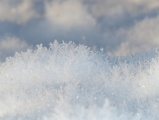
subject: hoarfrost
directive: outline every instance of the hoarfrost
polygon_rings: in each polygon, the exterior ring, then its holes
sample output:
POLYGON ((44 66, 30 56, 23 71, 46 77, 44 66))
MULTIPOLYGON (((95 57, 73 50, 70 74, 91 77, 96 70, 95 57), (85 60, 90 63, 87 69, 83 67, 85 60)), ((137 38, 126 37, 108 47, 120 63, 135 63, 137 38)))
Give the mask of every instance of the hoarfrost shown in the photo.
POLYGON ((104 55, 102 52, 95 52, 83 45, 76 46, 74 43, 65 43, 59 44, 58 42, 50 43, 50 48, 43 47, 42 45, 38 45, 36 50, 29 50, 26 52, 16 53, 14 57, 10 57, 5 62, 0 64, 0 119, 7 120, 15 120, 19 119, 26 120, 100 120, 157 120, 159 119, 159 110, 158 112, 159 104, 159 78, 159 50, 154 50, 133 56, 129 56, 124 58, 116 58, 104 55))

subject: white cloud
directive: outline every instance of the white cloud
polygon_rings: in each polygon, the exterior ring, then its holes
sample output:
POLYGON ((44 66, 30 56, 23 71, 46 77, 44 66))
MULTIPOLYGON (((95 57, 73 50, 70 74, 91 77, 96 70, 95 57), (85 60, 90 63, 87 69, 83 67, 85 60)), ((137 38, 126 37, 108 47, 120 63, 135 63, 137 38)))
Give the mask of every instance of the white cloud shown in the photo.
POLYGON ((55 25, 61 26, 61 27, 69 29, 69 28, 76 27, 82 27, 93 26, 95 25, 95 21, 93 17, 89 14, 84 6, 80 1, 76 0, 66 0, 62 1, 57 0, 50 2, 46 3, 46 15, 47 19, 55 25))
POLYGON ((141 13, 145 13, 155 9, 158 8, 159 8, 158 0, 125 0, 127 1, 123 0, 97 0, 99 1, 95 1, 93 5, 91 7, 93 15, 97 17, 104 16, 108 17, 117 16, 115 15, 119 16, 124 15, 126 13, 133 15, 140 15, 141 13))
POLYGON ((32 0, 25 0, 17 1, 19 0, 14 0, 14 2, 11 0, 1 0, 0 3, 0 21, 7 21, 16 23, 21 24, 25 23, 35 16, 36 16, 36 13, 32 7, 34 7, 31 5, 33 5, 31 1, 32 0))
POLYGON ((6 37, 8 38, 5 39, 0 41, 0 49, 2 50, 3 49, 7 49, 5 50, 10 49, 23 49, 28 47, 28 44, 25 42, 13 37, 13 38, 6 37))
POLYGON ((95 1, 85 0, 25 0, 0 0, 0 36, 2 39, 4 35, 9 34, 15 36, 19 36, 25 39, 31 43, 35 45, 40 43, 47 44, 55 39, 67 41, 71 40, 72 41, 90 46, 96 48, 103 48, 114 54, 119 55, 126 55, 130 53, 134 53, 139 52, 146 50, 150 48, 154 48, 158 46, 158 32, 157 21, 158 17, 154 18, 158 14, 157 10, 159 7, 158 0, 97 0, 95 1), (37 14, 41 16, 36 19, 30 20, 38 15, 37 14), (118 35, 120 33, 120 29, 123 29, 123 33, 118 35), (145 16, 152 17, 145 20, 145 16), (137 23, 134 26, 134 21, 137 23), (11 21, 13 24, 9 25, 11 21), (15 24, 21 24, 17 26, 15 24), (26 26, 22 26, 23 23, 26 26))
POLYGON ((156 48, 159 47, 159 25, 158 27, 159 20, 159 16, 158 16, 154 18, 147 18, 142 21, 138 22, 132 27, 131 28, 122 30, 122 35, 120 35, 126 37, 123 39, 125 39, 120 45, 115 52, 117 55, 126 55, 132 53, 134 54, 135 53, 144 51, 152 48, 156 48))
POLYGON ((14 55, 16 51, 17 52, 24 51, 28 49, 29 48, 31 48, 31 46, 26 43, 26 42, 19 39, 15 37, 7 37, 1 40, 0 41, 0 60, 3 60, 7 57, 14 55))

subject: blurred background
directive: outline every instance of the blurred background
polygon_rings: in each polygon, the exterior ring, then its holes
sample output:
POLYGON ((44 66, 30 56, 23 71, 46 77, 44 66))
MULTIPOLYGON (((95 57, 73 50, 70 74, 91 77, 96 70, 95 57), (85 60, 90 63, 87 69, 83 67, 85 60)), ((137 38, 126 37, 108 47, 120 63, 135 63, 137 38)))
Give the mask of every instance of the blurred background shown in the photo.
POLYGON ((108 54, 118 56, 123 56, 137 53, 149 50, 150 49, 157 48, 159 45, 159 0, 0 0, 0 61, 6 60, 4 59, 9 56, 13 56, 15 52, 24 51, 30 48, 30 49, 35 48, 36 45, 42 43, 43 45, 48 47, 50 42, 56 40, 60 42, 64 41, 65 42, 73 41, 77 44, 83 44, 88 46, 95 50, 100 50, 108 54))

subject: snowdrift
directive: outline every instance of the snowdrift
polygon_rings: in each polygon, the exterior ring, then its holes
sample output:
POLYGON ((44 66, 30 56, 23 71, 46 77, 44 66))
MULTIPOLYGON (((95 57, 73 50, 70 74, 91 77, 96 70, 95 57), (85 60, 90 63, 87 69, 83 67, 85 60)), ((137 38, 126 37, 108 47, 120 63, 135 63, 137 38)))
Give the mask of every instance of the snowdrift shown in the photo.
POLYGON ((3 120, 129 120, 159 120, 159 50, 154 50, 133 56, 128 56, 124 58, 111 57, 103 54, 100 52, 95 52, 83 45, 76 45, 72 43, 64 43, 60 44, 55 42, 51 44, 49 49, 40 45, 38 45, 36 50, 29 50, 26 52, 16 53, 14 57, 8 58, 5 62, 0 64, 0 119, 3 120))

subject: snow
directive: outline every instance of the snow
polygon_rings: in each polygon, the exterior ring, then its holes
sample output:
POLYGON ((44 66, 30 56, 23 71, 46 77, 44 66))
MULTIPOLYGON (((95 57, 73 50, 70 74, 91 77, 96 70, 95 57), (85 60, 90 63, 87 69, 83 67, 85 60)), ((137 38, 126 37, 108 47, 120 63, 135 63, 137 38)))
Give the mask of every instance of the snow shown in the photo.
POLYGON ((3 120, 129 120, 159 120, 159 92, 159 51, 157 50, 153 50, 132 56, 122 57, 113 57, 106 55, 102 52, 94 51, 83 45, 76 45, 72 42, 68 43, 61 43, 55 42, 50 44, 50 48, 43 47, 42 45, 38 45, 36 50, 31 49, 26 52, 16 53, 14 57, 10 57, 4 62, 0 64, 0 119, 3 120))

